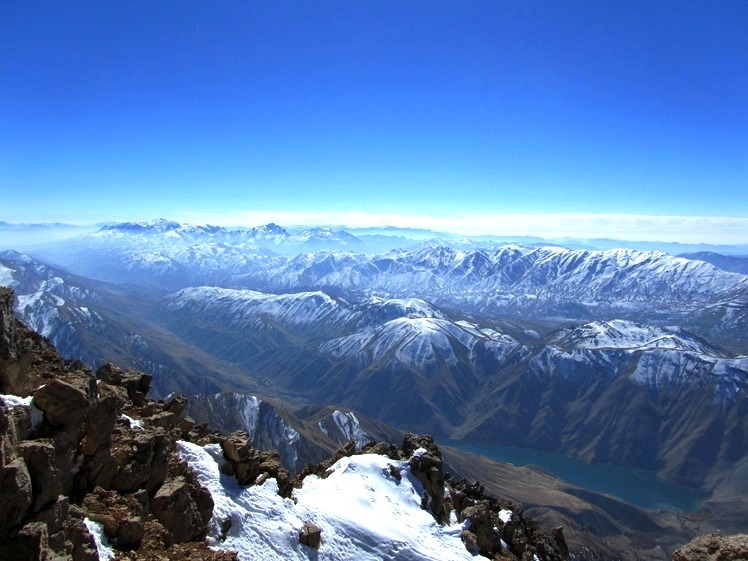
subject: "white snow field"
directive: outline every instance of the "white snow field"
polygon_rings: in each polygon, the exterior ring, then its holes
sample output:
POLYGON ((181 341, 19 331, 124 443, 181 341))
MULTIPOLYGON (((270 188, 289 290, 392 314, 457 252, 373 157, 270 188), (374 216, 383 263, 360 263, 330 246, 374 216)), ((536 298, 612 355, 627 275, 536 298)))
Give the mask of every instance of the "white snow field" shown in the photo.
POLYGON ((220 445, 201 446, 186 442, 178 442, 179 453, 195 471, 199 480, 210 492, 215 503, 208 539, 213 547, 237 551, 241 560, 316 560, 321 561, 366 560, 389 561, 453 560, 474 559, 460 540, 463 524, 440 526, 428 512, 421 509, 422 486, 410 472, 406 461, 395 461, 381 455, 367 454, 343 458, 330 468, 330 475, 324 479, 314 476, 305 477, 303 488, 294 490, 293 499, 284 499, 277 494, 278 486, 273 478, 261 485, 239 487, 234 478, 220 474, 219 466, 223 459, 220 445), (299 533, 305 521, 311 521, 322 529, 322 544, 318 551, 299 543, 299 533), (225 537, 221 540, 221 526, 229 518, 232 523, 225 537), (391 473, 390 466, 397 468, 402 476, 399 480, 391 473))

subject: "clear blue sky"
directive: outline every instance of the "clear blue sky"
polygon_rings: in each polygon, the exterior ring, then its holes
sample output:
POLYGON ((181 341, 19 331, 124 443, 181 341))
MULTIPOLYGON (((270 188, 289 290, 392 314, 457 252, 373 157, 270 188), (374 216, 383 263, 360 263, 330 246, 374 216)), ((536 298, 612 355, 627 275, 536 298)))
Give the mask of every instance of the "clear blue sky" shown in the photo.
POLYGON ((246 217, 325 212, 428 216, 554 213, 748 217, 748 4, 745 0, 657 1, 540 0, 314 2, 310 1, 30 2, 3 2, 0 35, 0 221, 88 221, 183 216, 246 217))

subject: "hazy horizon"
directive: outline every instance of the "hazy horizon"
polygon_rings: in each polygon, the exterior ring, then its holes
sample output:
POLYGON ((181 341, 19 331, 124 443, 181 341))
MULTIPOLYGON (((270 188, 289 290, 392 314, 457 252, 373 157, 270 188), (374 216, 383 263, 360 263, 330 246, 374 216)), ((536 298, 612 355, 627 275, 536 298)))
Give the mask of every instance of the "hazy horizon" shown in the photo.
POLYGON ((0 219, 9 222, 71 222, 145 220, 160 216, 180 221, 232 225, 280 224, 417 227, 462 234, 676 241, 681 243, 748 244, 748 57, 748 4, 741 2, 634 2, 623 5, 560 2, 476 0, 459 5, 438 2, 316 3, 185 2, 138 5, 106 1, 47 6, 19 3, 7 7, 0 37, 0 69, 4 82, 0 97, 0 188, 4 197, 0 219))
MULTIPOLYGON (((346 217, 357 222, 325 222, 324 218, 346 220, 344 215, 331 216, 275 213, 251 213, 238 218, 234 216, 214 217, 214 220, 194 220, 199 216, 191 215, 192 220, 177 220, 165 217, 139 219, 72 223, 28 223, 0 221, 0 249, 23 249, 56 241, 61 241, 94 232, 104 226, 135 222, 149 224, 162 220, 172 221, 184 226, 219 226, 230 229, 249 229, 273 223, 293 233, 312 228, 328 228, 339 231, 349 231, 358 236, 376 234, 401 237, 414 241, 431 238, 457 239, 490 240, 522 243, 525 238, 530 241, 603 249, 610 246, 607 242, 620 242, 620 247, 658 249, 664 251, 693 251, 709 249, 731 255, 748 254, 748 243, 730 240, 729 227, 737 225, 735 221, 731 224, 720 218, 726 237, 721 240, 706 242, 697 236, 686 236, 680 239, 672 235, 674 225, 678 225, 687 233, 698 230, 700 218, 684 221, 684 217, 617 217, 620 223, 639 228, 638 235, 624 229, 605 231, 610 235, 598 236, 594 228, 577 236, 565 234, 571 230, 565 228, 556 232, 548 229, 548 225, 536 228, 526 225, 515 233, 511 230, 481 229, 481 221, 472 216, 472 227, 468 230, 461 229, 459 219, 437 221, 424 216, 414 222, 408 217, 393 215, 373 217, 379 220, 390 220, 391 222, 367 222, 356 215, 346 217), (648 230, 640 229, 647 219, 653 221, 648 230)), ((605 220, 606 216, 560 216, 568 224, 588 219, 605 220)), ((538 225, 542 221, 548 222, 548 217, 536 216, 531 224, 538 225)), ((527 220, 528 216, 513 216, 514 224, 527 220)))

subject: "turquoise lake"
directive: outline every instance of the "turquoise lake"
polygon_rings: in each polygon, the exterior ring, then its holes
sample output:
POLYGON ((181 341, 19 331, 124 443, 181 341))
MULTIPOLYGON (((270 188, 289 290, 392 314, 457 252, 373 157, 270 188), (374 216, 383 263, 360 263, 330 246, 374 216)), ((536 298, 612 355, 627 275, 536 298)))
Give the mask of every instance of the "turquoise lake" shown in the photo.
POLYGON ((616 497, 636 506, 649 509, 676 509, 682 511, 697 511, 700 503, 710 495, 703 491, 666 482, 658 479, 653 471, 642 470, 610 464, 589 464, 559 453, 547 452, 524 448, 485 445, 468 443, 463 441, 445 440, 443 444, 488 457, 495 460, 520 466, 532 464, 576 486, 616 497))

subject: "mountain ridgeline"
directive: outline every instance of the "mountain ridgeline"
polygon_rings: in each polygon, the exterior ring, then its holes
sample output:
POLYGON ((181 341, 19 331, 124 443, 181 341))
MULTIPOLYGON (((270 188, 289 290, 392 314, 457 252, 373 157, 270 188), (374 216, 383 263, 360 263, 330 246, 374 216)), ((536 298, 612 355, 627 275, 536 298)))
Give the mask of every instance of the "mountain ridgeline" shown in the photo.
POLYGON ((700 260, 632 249, 574 250, 557 246, 406 240, 384 242, 322 228, 291 232, 276 225, 241 230, 159 221, 108 226, 94 233, 40 248, 30 256, 10 251, 0 253, 0 283, 15 288, 17 316, 56 344, 64 356, 99 366, 109 360, 151 373, 156 396, 178 391, 194 395, 195 416, 226 420, 226 429, 260 430, 292 466, 295 455, 315 457, 339 440, 343 430, 331 414, 354 411, 376 432, 375 422, 473 443, 527 447, 568 454, 588 462, 607 462, 656 471, 661 478, 713 492, 708 509, 729 504, 737 523, 748 523, 748 414, 748 276, 700 260), (293 421, 280 401, 294 409, 330 403, 325 419, 293 421), (315 429, 298 439, 304 446, 282 450, 306 421, 315 429), (320 422, 331 430, 329 437, 319 432, 320 422))

